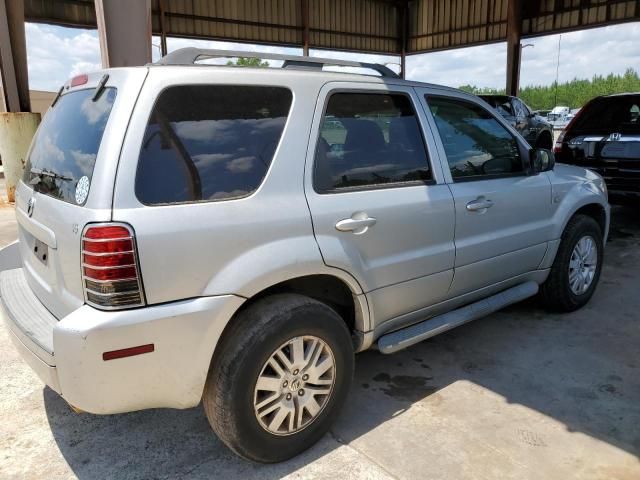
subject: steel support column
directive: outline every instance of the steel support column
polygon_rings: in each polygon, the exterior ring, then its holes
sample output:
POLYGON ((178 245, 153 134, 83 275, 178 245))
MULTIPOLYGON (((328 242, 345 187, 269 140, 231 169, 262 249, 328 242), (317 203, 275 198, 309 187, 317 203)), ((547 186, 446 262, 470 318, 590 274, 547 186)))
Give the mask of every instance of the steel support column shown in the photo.
POLYGON ((399 8, 400 12, 399 13, 400 44, 400 75, 404 80, 406 77, 406 57, 408 46, 408 40, 409 18, 408 12, 409 10, 408 1, 405 1, 399 8))
POLYGON ((309 13, 309 0, 301 0, 301 7, 303 31, 303 56, 309 56, 309 39, 310 35, 309 28, 309 20, 310 22, 309 13))
POLYGON ((27 60, 24 18, 24 0, 0 0, 0 70, 3 88, 4 103, 8 112, 30 112, 31 108, 29 94, 27 60))
POLYGON ((506 81, 506 94, 515 96, 518 94, 520 70, 521 52, 522 19, 523 5, 522 0, 509 0, 507 12, 507 58, 506 81))
POLYGON ((151 62, 151 0, 137 0, 133 2, 129 0, 95 0, 96 13, 101 52, 102 64, 104 68, 142 65, 151 62))
POLYGON ((161 56, 165 56, 168 52, 167 45, 166 24, 165 17, 165 0, 159 0, 159 14, 160 24, 161 56))

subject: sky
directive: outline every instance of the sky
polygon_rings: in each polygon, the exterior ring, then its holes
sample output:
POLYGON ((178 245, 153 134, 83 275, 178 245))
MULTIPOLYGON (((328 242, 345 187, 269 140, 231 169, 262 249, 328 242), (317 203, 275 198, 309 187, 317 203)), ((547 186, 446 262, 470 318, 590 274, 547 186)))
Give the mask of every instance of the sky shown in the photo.
MULTIPOLYGON (((30 89, 56 91, 69 77, 101 68, 99 43, 96 31, 27 23, 26 28, 30 89)), ((564 34, 561 39, 559 81, 564 82, 576 78, 590 78, 595 74, 623 73, 629 67, 640 70, 640 22, 631 23, 564 34)), ((409 56, 407 60, 407 78, 432 83, 456 87, 467 84, 483 87, 505 88, 506 42, 489 45, 409 56)), ((550 84, 555 80, 558 55, 558 35, 523 40, 521 44, 533 44, 523 49, 521 68, 521 86, 550 84)), ((258 46, 232 43, 168 38, 168 51, 187 46, 197 46, 205 48, 219 48, 301 54, 301 49, 258 46)), ((398 70, 398 57, 357 54, 340 52, 312 51, 311 55, 385 63, 394 70, 398 70)), ((153 59, 159 58, 159 39, 154 36, 153 59)))

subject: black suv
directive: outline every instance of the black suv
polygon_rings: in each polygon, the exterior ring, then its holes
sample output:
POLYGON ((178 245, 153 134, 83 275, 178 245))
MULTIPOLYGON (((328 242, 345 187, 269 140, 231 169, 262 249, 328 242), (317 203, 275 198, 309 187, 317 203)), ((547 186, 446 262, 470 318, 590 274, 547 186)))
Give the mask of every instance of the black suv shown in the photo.
POLYGON ((640 200, 640 93, 626 93, 597 97, 589 101, 566 127, 557 140, 554 150, 557 161, 589 168, 604 177, 612 199, 630 198, 640 200))
POLYGON ((553 145, 553 126, 542 117, 536 114, 520 99, 514 96, 500 95, 480 95, 480 97, 499 112, 502 116, 508 120, 511 124, 527 141, 532 146, 539 148, 551 149, 553 145))

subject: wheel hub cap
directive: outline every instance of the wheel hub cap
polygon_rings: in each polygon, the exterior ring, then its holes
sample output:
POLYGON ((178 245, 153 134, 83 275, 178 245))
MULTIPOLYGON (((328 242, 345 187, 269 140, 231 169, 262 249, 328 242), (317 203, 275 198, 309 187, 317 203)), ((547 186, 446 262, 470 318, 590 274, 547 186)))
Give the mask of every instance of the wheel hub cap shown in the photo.
POLYGON ((263 366, 254 390, 254 412, 259 423, 267 431, 276 435, 288 435, 296 433, 311 424, 325 407, 332 393, 335 381, 335 358, 329 346, 320 338, 313 336, 299 336, 286 342, 273 352, 263 366))
POLYGON ((587 292, 593 282, 596 271, 598 259, 598 252, 596 244, 594 240, 591 236, 583 236, 576 244, 572 252, 569 264, 569 285, 572 292, 576 295, 581 295, 587 292))

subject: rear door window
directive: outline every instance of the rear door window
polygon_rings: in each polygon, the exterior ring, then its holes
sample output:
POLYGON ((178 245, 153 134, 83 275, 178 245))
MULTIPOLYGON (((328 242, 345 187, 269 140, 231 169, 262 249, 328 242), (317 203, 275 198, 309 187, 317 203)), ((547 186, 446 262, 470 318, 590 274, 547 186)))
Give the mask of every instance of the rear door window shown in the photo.
POLYGON ((93 98, 96 93, 95 89, 87 89, 70 92, 60 97, 46 114, 37 132, 25 169, 23 181, 33 186, 36 191, 70 203, 84 203, 90 183, 103 134, 116 97, 116 88, 106 88, 97 99, 93 98), (79 181, 84 189, 81 196, 75 197, 79 181))
POLYGON ((315 154, 314 184, 317 191, 322 192, 353 188, 370 188, 388 185, 398 186, 403 184, 430 181, 432 177, 427 154, 417 118, 409 96, 400 93, 394 94, 340 92, 332 94, 328 101, 315 154))
POLYGON ((223 200, 247 196, 259 187, 269 168, 284 129, 292 101, 291 91, 282 87, 206 85, 187 85, 167 88, 159 95, 146 129, 139 159, 135 185, 136 195, 142 203, 151 205, 223 200))

